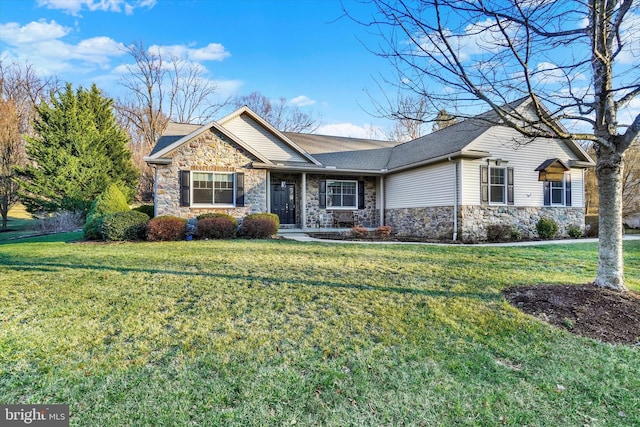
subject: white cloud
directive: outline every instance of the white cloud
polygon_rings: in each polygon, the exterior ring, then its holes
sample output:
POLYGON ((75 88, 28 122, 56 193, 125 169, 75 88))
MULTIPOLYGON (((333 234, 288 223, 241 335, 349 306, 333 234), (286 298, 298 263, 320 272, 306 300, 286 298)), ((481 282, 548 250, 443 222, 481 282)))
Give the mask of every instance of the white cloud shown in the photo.
POLYGON ((22 26, 16 23, 0 24, 0 41, 9 46, 4 53, 18 61, 31 64, 38 69, 42 75, 50 75, 70 70, 81 72, 93 69, 97 67, 105 68, 109 66, 112 57, 124 55, 124 45, 108 37, 96 37, 83 40, 76 44, 68 44, 61 39, 73 31, 54 22, 35 21, 22 26))
POLYGON ((534 79, 539 82, 550 83, 566 83, 568 79, 573 82, 587 80, 586 76, 579 72, 572 70, 575 74, 568 76, 565 75, 565 71, 555 64, 548 62, 540 62, 536 68, 534 75, 534 79))
POLYGON ((341 136, 346 137, 372 139, 385 139, 385 135, 383 130, 381 127, 370 124, 365 124, 361 126, 350 123, 335 123, 333 124, 328 124, 320 126, 315 132, 316 134, 325 135, 341 136))
POLYGON ((17 22, 10 22, 6 24, 0 24, 0 40, 8 44, 15 46, 24 44, 35 43, 61 38, 70 33, 72 30, 57 23, 53 20, 49 22, 42 20, 37 22, 33 21, 21 27, 17 22))
POLYGON ((216 43, 211 43, 204 48, 193 48, 186 45, 167 45, 165 46, 153 45, 149 47, 149 51, 153 53, 158 53, 165 58, 174 57, 186 60, 197 61, 221 61, 232 55, 226 50, 222 44, 216 43))
POLYGON ((86 9, 89 11, 95 11, 114 12, 118 13, 123 12, 128 15, 132 14, 135 8, 139 8, 143 7, 150 8, 154 7, 158 0, 37 0, 38 7, 46 7, 52 9, 62 10, 66 13, 73 15, 78 15, 81 10, 86 9))
POLYGON ((299 107, 311 106, 316 104, 316 101, 304 95, 301 95, 294 98, 289 101, 292 105, 299 107))

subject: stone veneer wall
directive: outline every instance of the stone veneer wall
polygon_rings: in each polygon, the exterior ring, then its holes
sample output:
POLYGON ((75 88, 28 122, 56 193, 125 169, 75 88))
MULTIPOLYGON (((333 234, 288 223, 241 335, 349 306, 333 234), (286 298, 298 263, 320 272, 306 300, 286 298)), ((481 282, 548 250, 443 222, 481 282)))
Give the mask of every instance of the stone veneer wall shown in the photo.
MULTIPOLYGON (((567 237, 567 227, 573 225, 584 229, 584 209, 577 207, 525 207, 503 206, 458 206, 458 239, 465 242, 487 241, 487 226, 506 224, 518 229, 524 239, 537 237, 536 225, 540 218, 547 217, 556 221, 559 226, 559 236, 567 237)), ((453 238, 453 207, 449 206, 437 207, 394 209, 385 210, 385 223, 393 228, 393 232, 400 236, 412 236, 438 240, 448 240, 453 238)))
POLYGON ((437 240, 451 240, 453 233, 453 207, 449 206, 444 206, 440 207, 428 207, 412 208, 390 209, 385 209, 385 224, 393 227, 393 233, 399 236, 404 236, 419 237, 437 240))
POLYGON ((306 223, 304 227, 309 228, 324 227, 333 228, 333 210, 329 209, 321 209, 319 206, 319 182, 322 180, 361 180, 365 181, 365 208, 353 211, 354 213, 355 225, 371 228, 376 228, 379 224, 379 214, 376 208, 376 181, 375 177, 350 177, 330 175, 308 175, 306 179, 307 187, 306 206, 307 210, 306 215, 306 223))
POLYGON ((250 213, 262 212, 266 211, 266 170, 252 169, 250 163, 254 160, 249 152, 222 136, 209 131, 180 146, 167 157, 173 158, 172 165, 157 165, 156 194, 156 205, 157 215, 173 215, 184 218, 193 218, 203 213, 214 212, 226 213, 239 218, 243 217, 250 213), (197 208, 180 206, 179 170, 222 172, 244 172, 244 190, 245 206, 234 208, 197 208))
POLYGON ((567 237, 567 226, 574 225, 584 230, 585 222, 585 213, 584 208, 578 207, 524 207, 502 206, 461 206, 459 210, 459 221, 461 225, 459 239, 463 241, 482 241, 487 239, 487 225, 502 224, 510 225, 520 231, 523 238, 528 239, 537 237, 536 226, 537 222, 543 217, 551 218, 559 225, 559 237, 567 237))

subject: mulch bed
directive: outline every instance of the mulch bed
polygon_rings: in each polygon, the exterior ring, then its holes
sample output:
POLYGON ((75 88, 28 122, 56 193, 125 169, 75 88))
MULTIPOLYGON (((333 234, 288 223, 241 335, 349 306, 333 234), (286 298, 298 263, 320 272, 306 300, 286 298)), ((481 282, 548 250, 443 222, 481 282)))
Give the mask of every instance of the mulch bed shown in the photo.
POLYGON ((630 291, 623 293, 597 287, 593 285, 550 285, 542 286, 511 287, 504 290, 503 295, 515 307, 544 321, 578 335, 595 339, 603 342, 619 344, 640 345, 640 294, 630 291))

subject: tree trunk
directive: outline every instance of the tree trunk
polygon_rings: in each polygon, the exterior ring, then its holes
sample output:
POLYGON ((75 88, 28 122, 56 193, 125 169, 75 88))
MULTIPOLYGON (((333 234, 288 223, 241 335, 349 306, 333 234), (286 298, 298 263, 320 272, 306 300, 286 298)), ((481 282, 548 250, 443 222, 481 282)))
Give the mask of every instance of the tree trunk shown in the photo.
POLYGON ((597 274, 594 285, 618 291, 625 291, 623 268, 622 223, 621 207, 622 193, 622 179, 623 165, 621 155, 606 147, 601 146, 596 165, 596 171, 598 182, 599 206, 599 254, 597 274))

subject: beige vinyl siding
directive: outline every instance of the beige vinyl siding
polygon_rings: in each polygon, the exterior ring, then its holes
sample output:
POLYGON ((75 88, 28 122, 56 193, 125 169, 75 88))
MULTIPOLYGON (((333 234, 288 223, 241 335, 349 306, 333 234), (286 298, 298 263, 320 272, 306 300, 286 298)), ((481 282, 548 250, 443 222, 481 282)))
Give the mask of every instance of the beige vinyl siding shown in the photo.
POLYGON ((254 120, 245 114, 235 117, 223 124, 223 126, 248 145, 271 161, 288 161, 309 163, 309 161, 277 137, 269 132, 254 120))
MULTIPOLYGON (((545 159, 558 158, 567 163, 571 160, 577 160, 576 155, 563 143, 555 140, 547 139, 538 139, 532 142, 526 143, 526 139, 512 129, 496 127, 489 130, 470 145, 470 149, 487 151, 491 153, 491 161, 490 166, 495 166, 495 159, 500 159, 508 161, 499 166, 504 167, 514 168, 514 205, 524 207, 538 207, 544 205, 543 183, 538 180, 538 174, 535 170, 545 159)), ((487 165, 487 158, 478 160, 463 160, 462 179, 463 184, 461 205, 480 205, 480 165, 487 165)), ((583 179, 581 170, 577 169, 571 171, 572 183, 572 206, 579 207, 583 205, 583 179)))
POLYGON ((454 169, 452 163, 447 162, 431 166, 418 168, 402 172, 385 177, 385 200, 387 209, 441 206, 454 206, 454 169))

